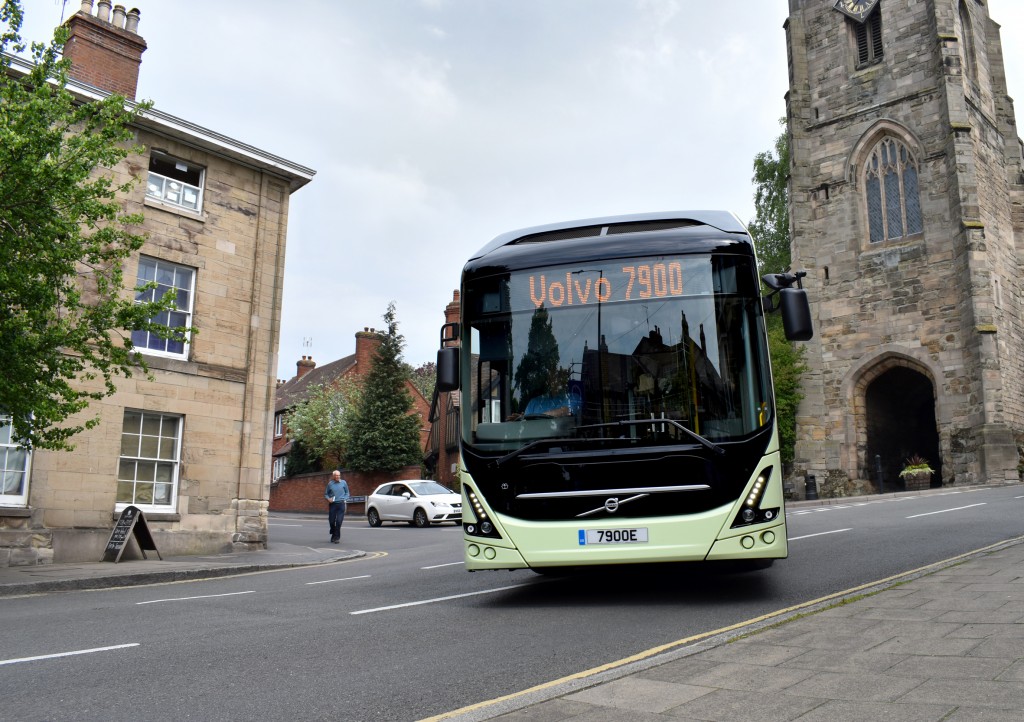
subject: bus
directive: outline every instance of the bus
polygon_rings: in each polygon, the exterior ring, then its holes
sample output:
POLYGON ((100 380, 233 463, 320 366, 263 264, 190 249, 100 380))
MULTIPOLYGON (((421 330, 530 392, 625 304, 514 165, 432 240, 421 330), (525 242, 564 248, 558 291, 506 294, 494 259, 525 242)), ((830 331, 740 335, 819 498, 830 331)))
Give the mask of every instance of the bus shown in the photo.
POLYGON ((788 555, 781 461, 764 313, 780 309, 788 339, 809 340, 813 332, 802 272, 764 275, 768 293, 762 295, 752 239, 736 215, 721 210, 628 215, 552 224, 503 234, 472 256, 462 270, 460 321, 443 325, 436 370, 438 391, 459 391, 459 479, 461 483, 465 561, 467 570, 532 569, 539 573, 591 565, 735 559, 759 568, 788 555))

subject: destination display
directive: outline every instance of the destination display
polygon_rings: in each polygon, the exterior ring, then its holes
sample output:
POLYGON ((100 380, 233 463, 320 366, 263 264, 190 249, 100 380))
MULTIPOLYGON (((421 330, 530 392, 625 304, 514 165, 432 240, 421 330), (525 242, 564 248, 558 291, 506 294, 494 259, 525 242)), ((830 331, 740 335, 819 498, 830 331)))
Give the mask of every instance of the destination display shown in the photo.
POLYGON ((705 256, 658 257, 609 262, 598 267, 563 266, 513 274, 509 282, 511 311, 518 311, 567 306, 588 306, 600 304, 691 296, 710 295, 713 291, 711 260, 705 256))

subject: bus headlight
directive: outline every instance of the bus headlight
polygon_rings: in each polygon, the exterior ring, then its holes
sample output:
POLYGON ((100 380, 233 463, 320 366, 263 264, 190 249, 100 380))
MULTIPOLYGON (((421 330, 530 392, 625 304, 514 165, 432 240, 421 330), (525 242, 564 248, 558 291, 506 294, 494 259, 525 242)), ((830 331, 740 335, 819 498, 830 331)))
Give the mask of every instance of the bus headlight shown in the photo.
POLYGON ((482 504, 473 489, 467 486, 465 489, 467 499, 473 510, 478 522, 477 524, 471 523, 464 523, 464 533, 468 536, 474 536, 494 538, 502 538, 490 520, 482 504))
POLYGON ((758 475, 744 499, 742 507, 732 524, 733 528, 768 522, 775 520, 780 512, 779 507, 763 509, 760 506, 774 468, 770 466, 763 469, 758 475))

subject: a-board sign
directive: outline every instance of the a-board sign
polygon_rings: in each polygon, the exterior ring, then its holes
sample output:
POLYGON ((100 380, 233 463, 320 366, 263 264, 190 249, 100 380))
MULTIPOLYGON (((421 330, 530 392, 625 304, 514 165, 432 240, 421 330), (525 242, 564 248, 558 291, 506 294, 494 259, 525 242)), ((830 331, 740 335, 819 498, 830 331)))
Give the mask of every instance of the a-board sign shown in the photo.
POLYGON ((156 551, 158 558, 163 559, 156 547, 142 511, 134 506, 129 506, 121 512, 108 540, 102 561, 118 562, 121 557, 129 539, 134 536, 144 559, 148 559, 146 550, 156 551))

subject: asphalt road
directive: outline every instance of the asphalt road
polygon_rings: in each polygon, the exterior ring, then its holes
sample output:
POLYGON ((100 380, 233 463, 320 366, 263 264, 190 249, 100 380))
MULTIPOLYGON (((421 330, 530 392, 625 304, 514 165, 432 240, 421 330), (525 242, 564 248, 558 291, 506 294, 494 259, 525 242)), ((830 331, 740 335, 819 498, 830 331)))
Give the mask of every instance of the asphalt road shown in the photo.
MULTIPOLYGON (((677 565, 597 571, 553 580, 527 571, 468 574, 461 563, 461 530, 452 526, 417 529, 403 525, 370 529, 362 519, 349 518, 342 531, 342 546, 367 551, 365 558, 344 563, 205 581, 1 599, 0 687, 7 719, 243 719, 415 720, 550 681, 658 646, 912 569, 1022 534, 1024 495, 1019 486, 937 495, 855 500, 846 505, 789 510, 790 558, 762 571, 742 573, 704 565, 677 565)), ((271 540, 327 547, 326 514, 323 519, 272 518, 271 540)))

